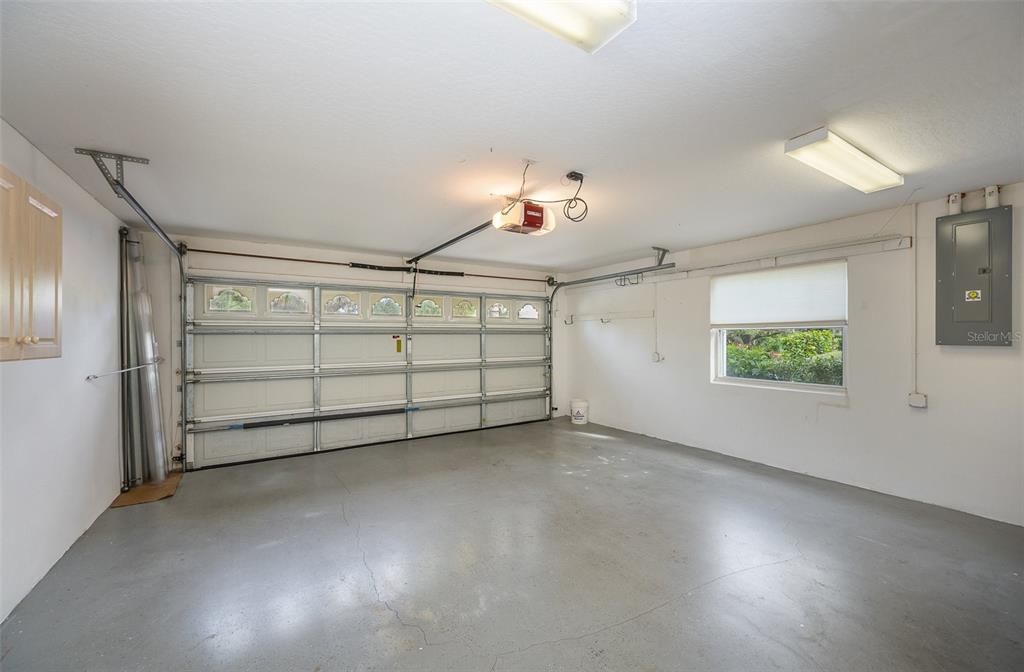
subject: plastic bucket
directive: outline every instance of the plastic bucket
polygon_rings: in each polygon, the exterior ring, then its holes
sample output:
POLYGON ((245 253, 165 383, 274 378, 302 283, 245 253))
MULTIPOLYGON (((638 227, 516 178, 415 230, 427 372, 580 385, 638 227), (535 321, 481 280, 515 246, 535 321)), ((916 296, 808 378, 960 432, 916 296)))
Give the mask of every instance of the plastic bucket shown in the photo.
POLYGON ((572 424, 583 425, 587 424, 588 418, 589 403, 586 400, 574 399, 570 403, 570 415, 572 424))

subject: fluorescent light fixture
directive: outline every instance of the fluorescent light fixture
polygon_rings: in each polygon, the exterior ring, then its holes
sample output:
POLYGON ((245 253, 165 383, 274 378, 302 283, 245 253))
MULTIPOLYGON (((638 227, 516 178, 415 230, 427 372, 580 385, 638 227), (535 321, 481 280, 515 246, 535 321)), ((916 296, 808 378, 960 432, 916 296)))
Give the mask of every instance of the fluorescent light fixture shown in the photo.
POLYGON ((826 128, 823 127, 787 141, 785 145, 785 153, 791 157, 865 193, 870 193, 903 185, 904 180, 903 176, 890 169, 826 128))
POLYGON ((560 38, 575 45, 589 53, 595 52, 636 21, 637 11, 636 0, 488 0, 493 4, 560 38))

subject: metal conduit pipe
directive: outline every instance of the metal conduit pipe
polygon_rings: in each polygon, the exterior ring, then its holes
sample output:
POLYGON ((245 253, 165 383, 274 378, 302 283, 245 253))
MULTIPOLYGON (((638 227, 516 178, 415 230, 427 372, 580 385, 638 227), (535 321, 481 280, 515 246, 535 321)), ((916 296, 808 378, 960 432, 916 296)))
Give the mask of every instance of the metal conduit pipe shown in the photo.
POLYGON ((131 428, 128 413, 130 386, 128 372, 129 363, 128 341, 129 327, 127 310, 128 302, 127 255, 127 228, 123 227, 119 230, 119 337, 121 378, 120 383, 120 401, 122 476, 121 491, 126 492, 131 488, 132 474, 130 456, 132 441, 130 436, 131 428))
MULTIPOLYGON (((592 283, 621 277, 674 269, 676 265, 673 261, 640 268, 594 276, 571 281, 549 283, 554 287, 547 303, 548 316, 548 323, 550 331, 550 367, 552 374, 549 386, 551 394, 549 418, 558 408, 554 405, 555 401, 554 388, 554 333, 553 312, 554 300, 558 290, 562 288, 592 283)), ((659 260, 664 258, 664 254, 659 254, 659 260)))
POLYGON ((187 420, 187 386, 186 382, 187 368, 187 355, 186 338, 188 301, 187 296, 187 280, 184 259, 187 249, 186 243, 180 243, 180 253, 178 257, 179 273, 179 323, 180 327, 179 342, 179 393, 180 413, 179 417, 180 431, 180 458, 183 472, 185 470, 187 446, 186 424, 187 420))

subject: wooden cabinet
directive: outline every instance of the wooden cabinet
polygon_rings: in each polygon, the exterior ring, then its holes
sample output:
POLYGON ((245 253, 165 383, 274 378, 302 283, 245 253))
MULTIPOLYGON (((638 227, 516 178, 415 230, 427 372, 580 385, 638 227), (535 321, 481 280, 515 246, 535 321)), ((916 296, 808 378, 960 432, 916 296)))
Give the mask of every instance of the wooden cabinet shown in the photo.
POLYGON ((62 217, 59 205, 5 167, 0 167, 0 271, 0 361, 24 359, 58 357, 61 353, 61 325, 62 217))
POLYGON ((20 285, 18 249, 16 235, 19 206, 23 190, 22 181, 5 167, 0 166, 0 243, 0 267, 3 271, 0 275, 0 360, 20 359, 19 330, 21 296, 20 285))

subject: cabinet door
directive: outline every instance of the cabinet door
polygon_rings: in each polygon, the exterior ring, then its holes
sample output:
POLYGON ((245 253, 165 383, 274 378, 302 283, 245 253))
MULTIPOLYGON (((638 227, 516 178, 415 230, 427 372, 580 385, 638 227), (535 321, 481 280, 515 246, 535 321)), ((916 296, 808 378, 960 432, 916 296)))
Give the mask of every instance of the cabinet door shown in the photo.
POLYGON ((22 205, 25 227, 22 248, 24 252, 22 259, 22 331, 26 332, 22 338, 23 358, 59 357, 61 353, 61 323, 62 218, 60 207, 43 194, 30 185, 25 185, 26 200, 22 205), (26 335, 31 341, 25 342, 26 335))
POLYGON ((22 355, 20 340, 21 305, 22 291, 19 264, 21 255, 18 232, 21 221, 21 205, 25 198, 22 180, 4 166, 0 166, 0 361, 20 359, 22 355))

